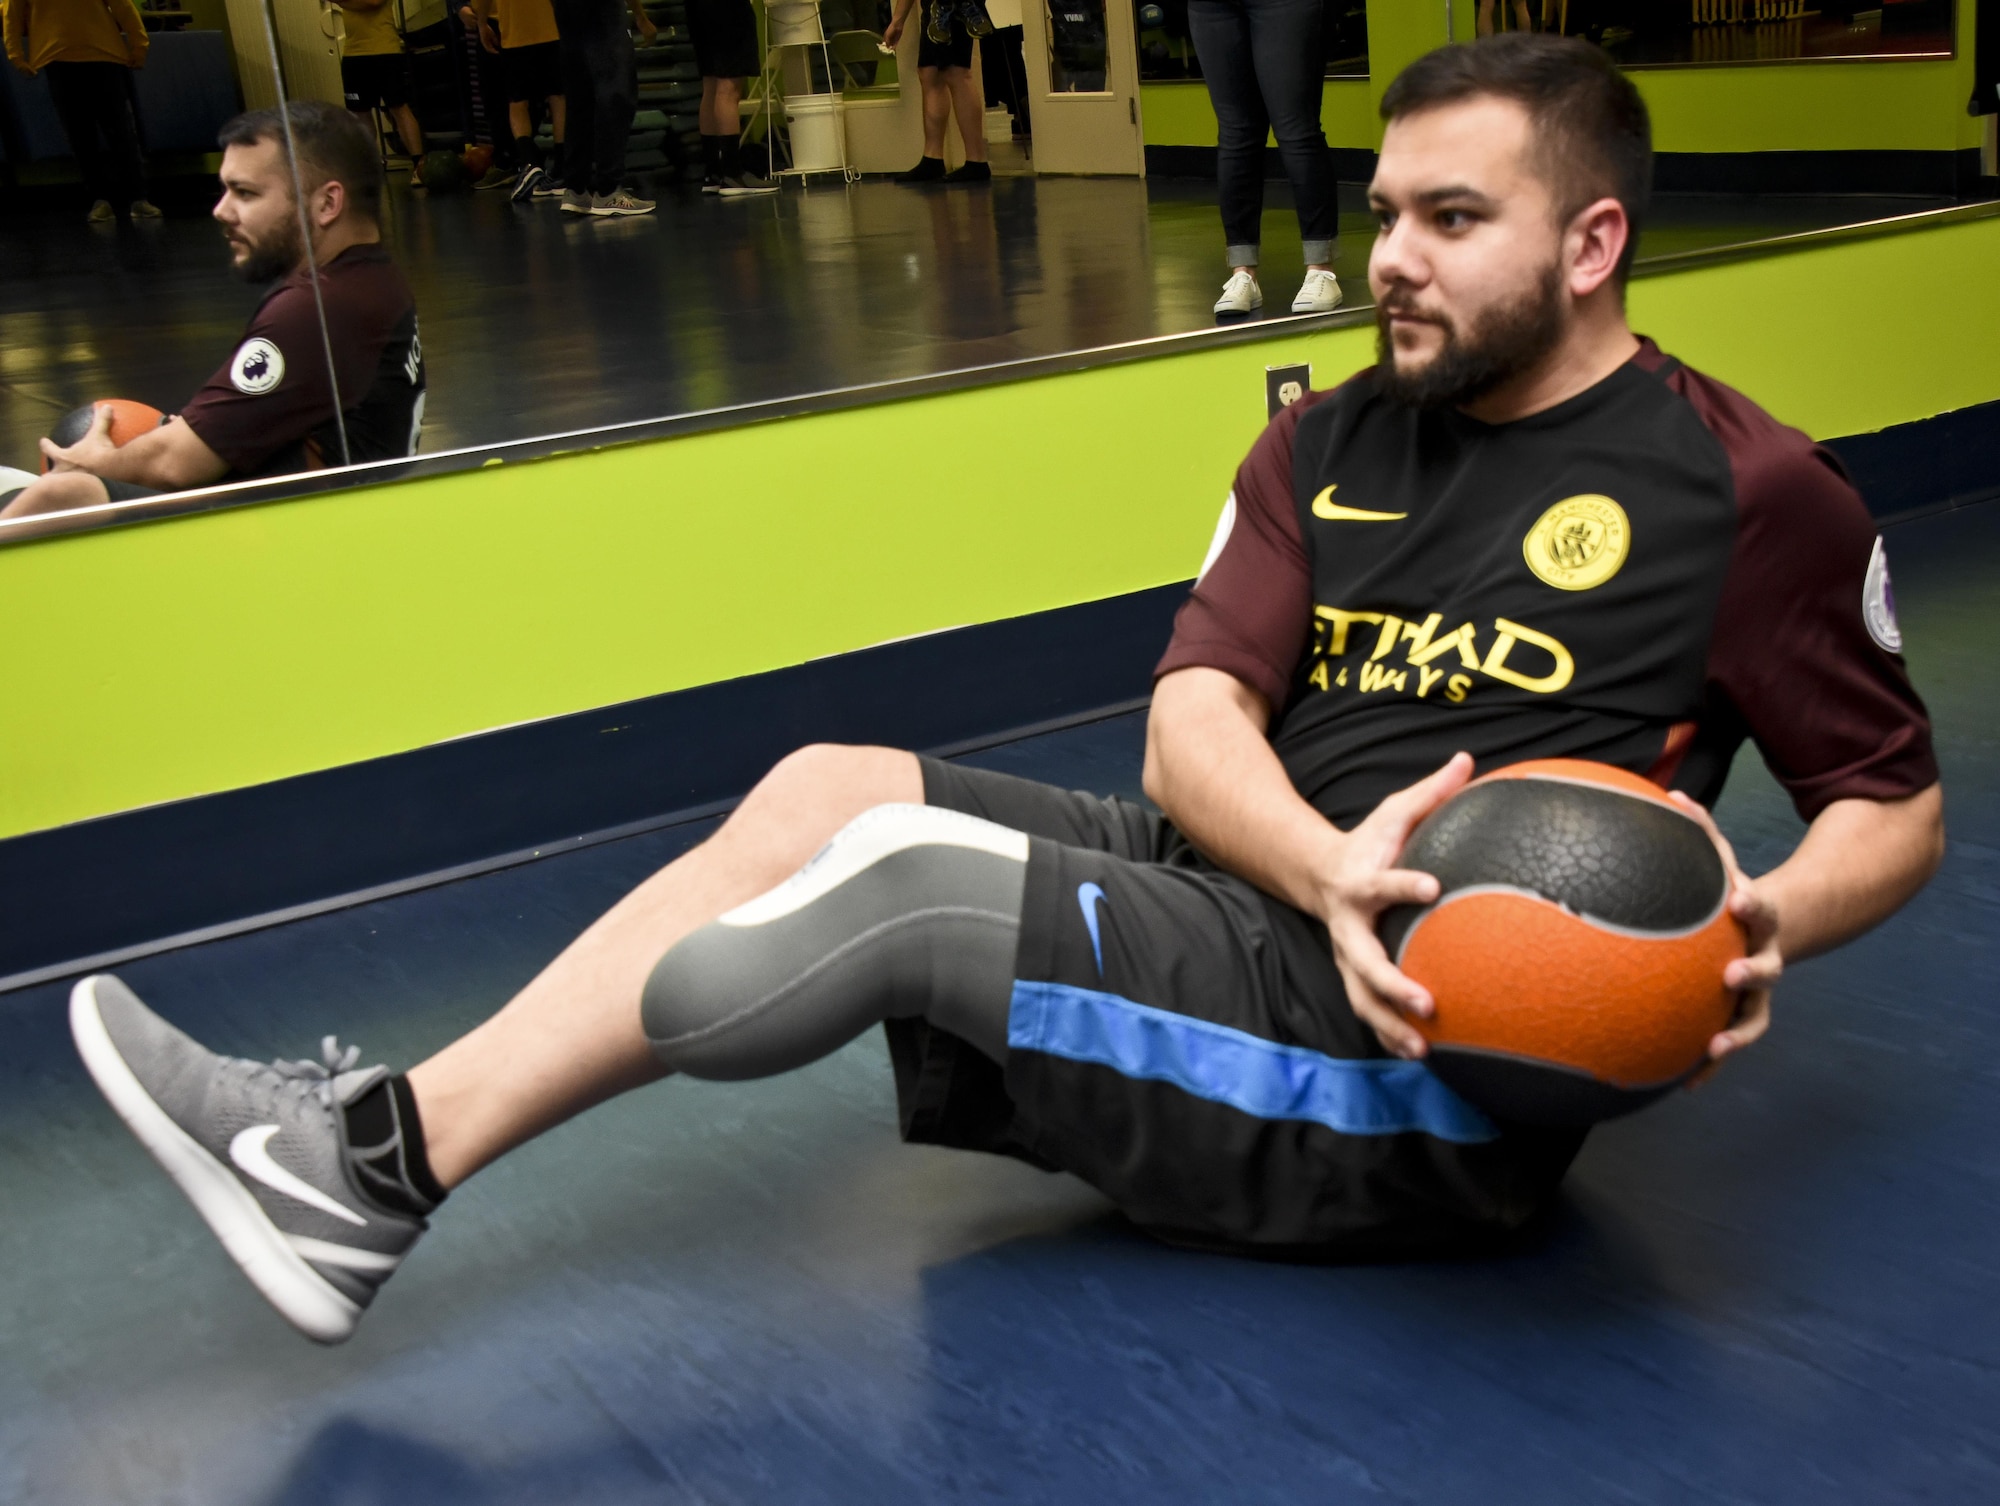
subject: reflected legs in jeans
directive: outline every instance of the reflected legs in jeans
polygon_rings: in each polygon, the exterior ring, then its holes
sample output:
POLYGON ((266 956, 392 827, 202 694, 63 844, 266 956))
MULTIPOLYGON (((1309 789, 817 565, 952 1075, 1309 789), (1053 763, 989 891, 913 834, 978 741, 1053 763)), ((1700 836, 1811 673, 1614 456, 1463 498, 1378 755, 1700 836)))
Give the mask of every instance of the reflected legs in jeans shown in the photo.
POLYGON ((1189 0, 1189 28, 1219 123, 1218 186, 1229 265, 1250 268, 1258 265, 1263 191, 1263 154, 1267 131, 1276 135, 1299 215, 1306 265, 1330 265, 1337 226, 1336 178, 1320 121, 1323 71, 1322 6, 1319 0, 1189 0))

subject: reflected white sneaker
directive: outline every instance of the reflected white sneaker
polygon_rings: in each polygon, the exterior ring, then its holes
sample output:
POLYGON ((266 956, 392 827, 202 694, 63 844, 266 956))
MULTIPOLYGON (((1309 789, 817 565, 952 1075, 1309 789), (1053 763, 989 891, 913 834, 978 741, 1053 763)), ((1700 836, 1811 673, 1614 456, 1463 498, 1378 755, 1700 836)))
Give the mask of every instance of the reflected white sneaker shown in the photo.
POLYGON ((561 192, 560 210, 565 213, 589 216, 592 211, 592 195, 579 190, 566 187, 561 192))
POLYGON ((370 1148, 349 1145, 346 1109, 389 1076, 386 1067, 355 1069, 356 1049, 341 1053, 331 1036, 322 1043, 326 1061, 258 1063, 213 1054, 151 1011, 116 977, 98 974, 78 982, 71 995, 70 1024, 82 1060, 107 1101, 195 1207, 245 1274, 288 1321, 310 1338, 329 1345, 349 1338, 366 1306, 428 1226, 423 1215, 434 1206, 419 1198, 409 1212, 392 1208, 367 1190, 371 1174, 387 1195, 412 1201, 373 1169, 383 1154, 400 1154, 400 1142, 370 1148))
POLYGON ((1331 312, 1341 304, 1343 294, 1337 279, 1331 271, 1309 268, 1299 292, 1292 302, 1291 311, 1296 314, 1331 312))
POLYGON ((1250 313, 1262 307, 1263 300, 1261 289, 1253 272, 1246 269, 1234 270, 1213 308, 1217 315, 1250 313))
POLYGON ((115 219, 115 212, 109 201, 101 199, 94 201, 86 216, 88 222, 93 224, 108 223, 115 219))

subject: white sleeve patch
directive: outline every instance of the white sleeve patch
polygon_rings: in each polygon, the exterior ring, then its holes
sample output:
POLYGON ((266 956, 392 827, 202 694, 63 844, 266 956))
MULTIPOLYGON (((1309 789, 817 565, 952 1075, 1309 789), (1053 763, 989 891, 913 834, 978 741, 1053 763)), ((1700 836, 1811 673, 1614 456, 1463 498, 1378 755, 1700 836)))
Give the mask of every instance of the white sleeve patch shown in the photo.
POLYGON ((1864 581, 1862 610, 1865 626, 1872 640, 1886 652, 1901 653, 1903 646, 1903 637, 1899 626, 1883 540, 1878 536, 1874 543, 1864 581))
POLYGON ((1231 535, 1236 517, 1236 500, 1232 489, 1226 498, 1208 549, 1197 575, 1196 584, 1205 576, 1224 550, 1231 535))
POLYGON ((229 368, 230 381, 238 391, 247 395, 261 395, 274 389, 282 382, 285 372, 285 363, 281 350, 271 341, 261 336, 244 341, 232 359, 229 368))

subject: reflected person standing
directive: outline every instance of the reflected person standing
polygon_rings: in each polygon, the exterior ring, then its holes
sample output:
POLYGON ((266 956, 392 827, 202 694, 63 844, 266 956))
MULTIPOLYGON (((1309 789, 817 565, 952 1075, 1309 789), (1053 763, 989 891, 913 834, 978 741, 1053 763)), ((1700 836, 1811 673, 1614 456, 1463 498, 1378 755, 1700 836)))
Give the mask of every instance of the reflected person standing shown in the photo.
POLYGON ((349 460, 359 462, 407 456, 417 448, 427 384, 414 303, 408 284, 381 244, 378 213, 383 180, 374 142, 360 120, 333 104, 303 100, 288 107, 326 328, 322 331, 277 109, 242 114, 223 128, 222 194, 213 212, 230 246, 235 271, 248 282, 272 285, 234 351, 175 417, 119 448, 107 437, 111 410, 101 406, 90 434, 68 449, 40 441, 52 471, 0 506, 0 519, 64 511, 237 480, 283 475, 342 463, 342 430, 349 460), (329 385, 329 347, 337 381, 329 385))
POLYGON ((1342 294, 1332 269, 1338 222, 1337 179, 1320 120, 1325 55, 1322 0, 1189 0, 1188 25, 1218 122, 1217 177, 1230 275, 1213 311, 1219 316, 1246 315, 1262 307, 1263 297, 1258 281, 1266 138, 1274 133, 1293 193, 1301 233, 1305 278, 1290 307, 1293 313, 1325 313, 1339 306, 1342 294))
POLYGON ((131 74, 144 66, 149 43, 133 0, 7 0, 4 25, 6 53, 12 64, 30 76, 44 73, 53 103, 93 201, 87 216, 92 223, 110 222, 122 205, 134 219, 158 219, 161 212, 145 198, 145 164, 133 102, 131 74))

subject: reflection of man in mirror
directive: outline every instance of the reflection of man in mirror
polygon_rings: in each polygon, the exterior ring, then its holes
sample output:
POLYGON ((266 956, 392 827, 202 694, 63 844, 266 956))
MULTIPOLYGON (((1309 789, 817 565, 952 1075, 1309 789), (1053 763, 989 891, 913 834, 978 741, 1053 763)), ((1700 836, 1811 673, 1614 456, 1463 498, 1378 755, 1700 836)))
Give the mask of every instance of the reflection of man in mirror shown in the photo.
POLYGON ((118 448, 108 438, 112 409, 103 405, 89 434, 68 450, 42 439, 52 472, 5 502, 0 518, 66 510, 236 480, 280 475, 342 463, 342 427, 348 460, 357 462, 406 456, 416 449, 426 387, 415 306, 408 284, 379 241, 381 171, 373 139, 360 120, 334 105, 309 100, 289 105, 313 246, 308 264, 277 110, 253 111, 223 128, 222 195, 213 212, 231 249, 234 268, 247 282, 272 285, 229 359, 170 421, 118 448), (316 308, 312 265, 325 314, 324 331, 316 308))

